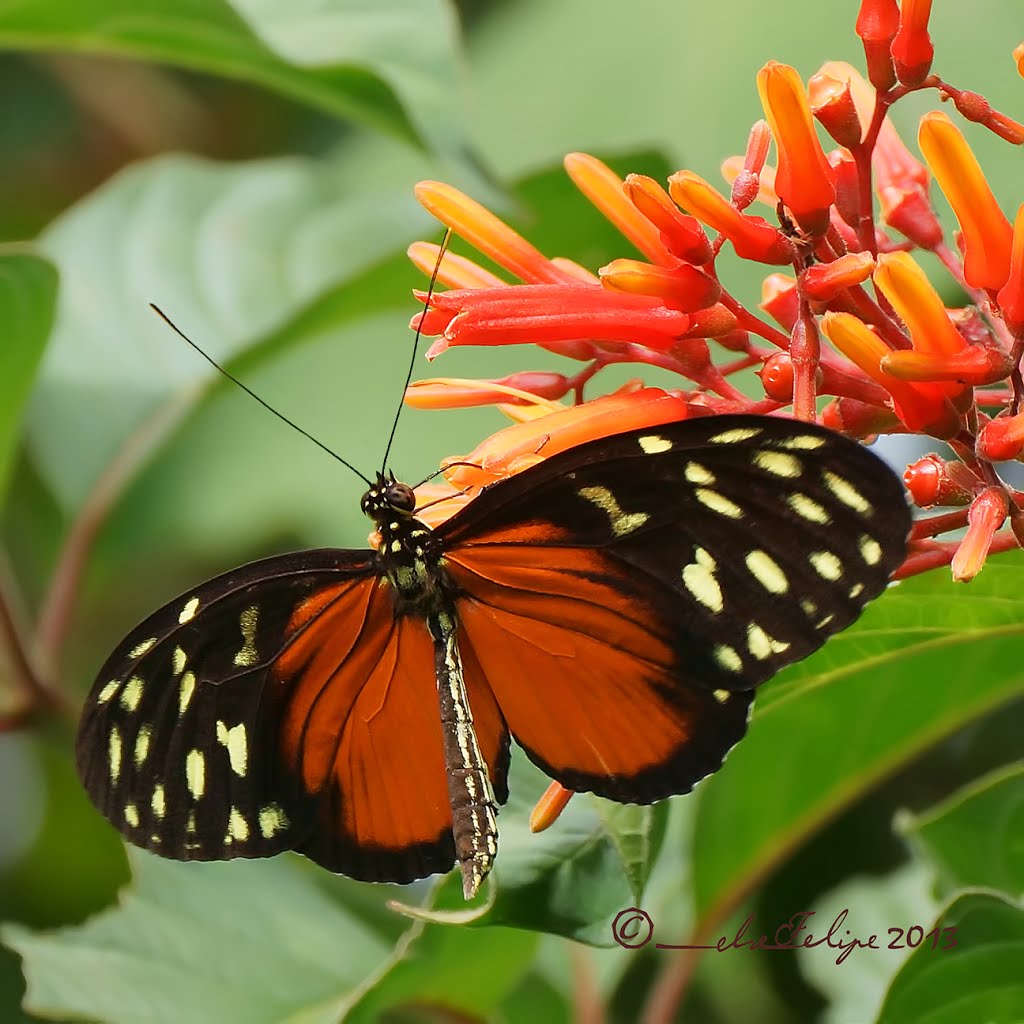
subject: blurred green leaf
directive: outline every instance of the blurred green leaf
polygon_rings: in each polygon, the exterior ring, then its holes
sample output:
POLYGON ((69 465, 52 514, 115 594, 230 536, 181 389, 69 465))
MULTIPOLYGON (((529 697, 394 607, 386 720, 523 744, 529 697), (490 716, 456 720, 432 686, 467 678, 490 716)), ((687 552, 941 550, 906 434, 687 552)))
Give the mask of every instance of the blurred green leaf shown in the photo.
POLYGON ((926 936, 894 980, 877 1019, 879 1024, 960 1024, 965 1021, 983 1021, 987 1024, 1019 1024, 1024 1015, 1024 909, 990 893, 977 892, 959 896, 938 919, 935 949, 931 937, 926 936), (956 946, 952 949, 943 949, 949 938, 946 928, 954 929, 956 946))
POLYGON ((849 943, 853 937, 865 942, 877 935, 876 948, 853 948, 842 963, 837 965, 836 960, 840 952, 826 945, 798 949, 795 954, 804 973, 829 1000, 819 1024, 848 1024, 852 1021, 869 1021, 878 1012, 892 979, 912 950, 887 948, 896 933, 889 933, 890 928, 928 927, 940 908, 932 893, 933 872, 922 863, 914 861, 883 877, 856 876, 814 903, 814 916, 808 923, 808 931, 822 936, 842 912, 847 912, 842 929, 837 930, 838 938, 849 943))
POLYGON ((2 503, 20 430, 22 412, 53 324, 58 282, 56 270, 49 262, 29 252, 12 249, 0 250, 0 321, 3 325, 4 336, 0 348, 0 505, 2 503))
POLYGON ((273 334, 276 348, 293 340, 287 327, 329 287, 373 265, 409 238, 426 219, 409 195, 373 194, 363 186, 347 192, 332 176, 329 165, 301 159, 285 159, 230 166, 174 155, 130 168, 64 215, 40 240, 64 275, 55 332, 29 409, 29 437, 39 470, 69 514, 78 508, 99 476, 126 442, 173 401, 193 398, 216 373, 147 308, 154 301, 217 360, 225 361, 273 334))
POLYGON ((312 879, 307 865, 293 858, 225 864, 180 864, 133 850, 134 885, 123 894, 121 904, 82 925, 44 934, 7 924, 0 934, 23 957, 28 989, 25 1005, 34 1013, 52 1017, 83 1016, 114 1024, 276 1024, 301 1020, 305 1024, 332 1019, 321 1005, 335 1002, 380 967, 388 957, 388 942, 334 904, 312 879))
POLYGON ((0 46, 9 49, 76 51, 157 61, 261 85, 340 117, 352 118, 394 135, 451 152, 464 147, 458 30, 451 6, 443 0, 405 0, 381 5, 369 0, 294 0, 286 5, 260 0, 99 0, 84 5, 70 0, 0 0, 0 46))
POLYGON ((995 772, 955 793, 946 801, 924 814, 904 818, 900 823, 900 829, 922 853, 926 859, 938 867, 942 884, 947 891, 957 888, 982 887, 1000 891, 1015 899, 1024 898, 1024 763, 1017 763, 1001 771, 995 772))
POLYGON ((1024 691, 1024 668, 1019 657, 1024 626, 1024 597, 1020 585, 1023 560, 1019 552, 992 559, 980 577, 967 586, 952 584, 947 572, 938 571, 902 583, 869 607, 859 623, 834 638, 817 654, 781 674, 761 695, 748 737, 730 754, 723 770, 702 784, 694 844, 694 883, 699 916, 713 919, 817 827, 928 746, 1024 691))

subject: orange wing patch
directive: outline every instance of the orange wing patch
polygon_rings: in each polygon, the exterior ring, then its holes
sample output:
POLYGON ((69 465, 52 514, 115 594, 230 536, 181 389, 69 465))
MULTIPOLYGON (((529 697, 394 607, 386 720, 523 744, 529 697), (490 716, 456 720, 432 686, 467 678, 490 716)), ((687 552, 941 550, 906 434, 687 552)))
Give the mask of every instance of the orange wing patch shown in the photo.
MULTIPOLYGON (((312 597, 295 611, 284 650, 274 665, 282 708, 281 744, 285 760, 300 780, 307 795, 316 799, 315 824, 308 845, 297 848, 326 867, 362 879, 406 880, 449 869, 455 861, 432 644, 422 619, 396 618, 390 588, 372 579, 345 583, 312 597)), ((463 665, 480 745, 499 800, 507 799, 508 731, 472 653, 463 665)))
POLYGON ((744 734, 749 697, 746 693, 716 695, 688 678, 670 627, 638 581, 630 578, 609 558, 597 549, 523 544, 518 535, 514 547, 501 542, 505 535, 490 535, 486 544, 464 546, 447 556, 445 567, 463 592, 458 605, 462 631, 459 644, 477 658, 515 739, 541 768, 568 788, 590 791, 625 802, 650 802, 688 789, 700 778, 717 768, 727 750, 744 734))

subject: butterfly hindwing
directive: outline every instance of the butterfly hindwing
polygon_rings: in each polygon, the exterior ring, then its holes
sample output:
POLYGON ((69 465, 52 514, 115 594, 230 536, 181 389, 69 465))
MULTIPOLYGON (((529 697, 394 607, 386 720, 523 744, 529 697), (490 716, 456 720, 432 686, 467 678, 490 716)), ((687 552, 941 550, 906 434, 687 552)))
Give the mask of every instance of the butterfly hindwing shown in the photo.
POLYGON ((903 557, 910 519, 898 479, 879 459, 858 444, 815 426, 782 419, 720 415, 616 435, 574 448, 487 490, 440 528, 463 593, 460 611, 468 645, 478 651, 515 738, 539 765, 569 788, 586 789, 620 800, 643 802, 685 789, 717 766, 743 732, 750 690, 785 666, 812 653, 832 634, 848 626, 881 590, 903 557), (534 666, 554 636, 563 648, 546 677, 534 666), (521 673, 505 669, 516 662, 530 670, 521 673), (503 655, 489 654, 500 638, 503 655))

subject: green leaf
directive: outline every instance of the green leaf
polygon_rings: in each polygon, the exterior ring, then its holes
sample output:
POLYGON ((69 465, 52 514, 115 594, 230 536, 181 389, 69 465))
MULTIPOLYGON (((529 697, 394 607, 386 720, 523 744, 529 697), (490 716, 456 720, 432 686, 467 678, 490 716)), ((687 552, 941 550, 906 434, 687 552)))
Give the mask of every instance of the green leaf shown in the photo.
POLYGON ((2 938, 23 957, 28 988, 25 1005, 36 1014, 53 1017, 82 1016, 114 1024, 235 1024, 310 1024, 333 1019, 320 1009, 357 986, 388 958, 388 944, 358 919, 345 913, 320 890, 308 866, 294 858, 224 864, 180 864, 132 851, 135 884, 123 894, 121 904, 81 925, 43 934, 9 924, 2 929, 2 938))
POLYGON ((0 347, 0 505, 3 499, 20 431, 22 413, 53 324, 58 282, 56 270, 49 262, 29 252, 7 249, 0 252, 0 321, 4 334, 0 347))
POLYGON ((878 1018, 878 1024, 959 1024, 964 1021, 983 1021, 987 1024, 1019 1024, 1024 1015, 1024 909, 988 892, 968 893, 954 900, 936 923, 939 933, 934 940, 927 934, 893 982, 878 1018), (943 949, 955 937, 955 948, 943 949))
POLYGON ((831 640, 821 652, 784 672, 759 698, 749 734, 730 755, 722 771, 702 784, 693 853, 695 896, 700 918, 713 922, 810 833, 930 745, 1024 691, 1024 669, 1019 656, 1024 628, 1024 595, 1020 586, 1022 559, 1020 552, 992 559, 980 577, 968 586, 952 584, 946 572, 936 572, 899 584, 871 606, 857 624, 831 640))
POLYGON ((285 5, 263 0, 98 0, 85 4, 68 0, 0 1, 0 46, 6 49, 59 50, 106 54, 156 61, 261 85, 339 117, 352 118, 410 141, 426 140, 431 147, 449 152, 464 148, 458 31, 453 12, 446 0, 391 0, 384 4, 370 0, 293 0, 285 5))
POLYGON ((1000 891, 1016 899, 1024 898, 1024 763, 1018 763, 992 773, 957 792, 946 801, 921 815, 904 817, 899 823, 901 829, 928 860, 938 867, 942 885, 946 891, 958 888, 982 887, 1000 891))
MULTIPOLYGON (((189 157, 171 156, 130 168, 71 210, 47 231, 40 243, 60 268, 64 281, 55 329, 30 408, 28 433, 39 470, 69 515, 78 508, 98 478, 130 438, 167 408, 180 414, 216 376, 212 368, 169 330, 147 305, 158 303, 186 332, 223 363, 273 335, 274 346, 261 346, 264 355, 296 340, 295 335, 308 327, 302 316, 329 288, 369 267, 412 237, 426 218, 408 194, 346 194, 333 177, 330 166, 303 159, 283 159, 239 165, 219 165, 189 157)), ((347 304, 349 317, 359 308, 358 301, 347 304)), ((394 291, 391 302, 402 302, 405 293, 394 291)))

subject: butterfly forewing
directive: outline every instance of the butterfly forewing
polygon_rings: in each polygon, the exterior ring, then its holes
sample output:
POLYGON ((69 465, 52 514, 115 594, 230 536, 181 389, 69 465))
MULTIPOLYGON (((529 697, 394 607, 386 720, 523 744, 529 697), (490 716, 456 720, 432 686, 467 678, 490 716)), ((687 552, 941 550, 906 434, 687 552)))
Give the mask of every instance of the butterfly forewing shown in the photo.
POLYGON ((785 665, 804 658, 856 618, 903 558, 910 519, 898 479, 878 458, 859 445, 823 429, 777 418, 710 417, 607 438, 571 450, 485 492, 441 529, 465 595, 462 619, 468 642, 478 651, 514 735, 536 763, 569 788, 590 790, 617 800, 647 801, 686 790, 716 767, 744 731, 750 690, 785 665), (574 649, 546 679, 537 667, 552 634, 574 649), (511 629, 500 630, 501 621, 524 615, 511 629), (519 673, 507 667, 517 661, 531 670, 519 673), (610 631, 609 618, 619 623, 618 635, 610 631))

